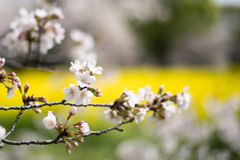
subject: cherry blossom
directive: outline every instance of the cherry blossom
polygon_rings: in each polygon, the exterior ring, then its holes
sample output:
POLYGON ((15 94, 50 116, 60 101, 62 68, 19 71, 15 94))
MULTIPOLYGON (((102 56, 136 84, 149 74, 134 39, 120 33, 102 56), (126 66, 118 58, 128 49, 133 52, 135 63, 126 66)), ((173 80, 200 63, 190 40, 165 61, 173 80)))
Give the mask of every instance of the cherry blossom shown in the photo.
POLYGON ((77 72, 83 69, 84 69, 87 64, 85 60, 82 64, 79 60, 75 60, 74 64, 72 61, 71 64, 72 66, 69 68, 71 72, 75 74, 77 72))
POLYGON ((10 98, 8 97, 13 97, 14 95, 14 89, 17 89, 17 83, 13 81, 13 86, 9 88, 8 87, 7 96, 8 100, 10 98))
POLYGON ((77 107, 75 106, 73 106, 70 111, 69 113, 71 116, 75 115, 77 111, 77 107))
POLYGON ((85 122, 81 124, 80 130, 84 135, 90 131, 90 129, 88 125, 88 123, 85 123, 85 122))
POLYGON ((70 84, 70 87, 65 87, 63 90, 63 91, 65 94, 65 100, 68 101, 73 100, 78 97, 78 96, 80 93, 79 87, 74 85, 75 84, 70 84))
POLYGON ((50 111, 48 111, 48 115, 47 116, 43 118, 43 122, 45 126, 47 129, 51 129, 55 128, 56 124, 57 124, 57 120, 55 115, 54 112, 50 111))
POLYGON ((70 38, 77 44, 74 46, 82 50, 83 51, 88 51, 93 49, 94 45, 94 41, 91 35, 88 34, 77 29, 72 29, 74 30, 71 30, 70 34, 70 38))
POLYGON ((90 103, 90 97, 94 96, 93 95, 93 93, 92 92, 87 90, 87 88, 85 88, 81 90, 80 93, 79 97, 77 97, 76 102, 76 104, 86 104, 86 105, 90 103))
POLYGON ((90 71, 86 71, 82 73, 80 72, 75 73, 75 76, 78 81, 78 85, 83 88, 84 87, 90 87, 90 84, 94 82, 96 79, 94 76, 90 75, 90 71))
POLYGON ((4 66, 5 62, 5 58, 1 58, 0 56, 0 68, 4 66))
POLYGON ((151 88, 148 84, 145 88, 140 88, 138 91, 139 98, 140 98, 141 100, 152 101, 154 97, 153 91, 152 93, 151 88))
POLYGON ((55 7, 51 8, 52 9, 48 12, 50 13, 48 14, 53 16, 53 18, 61 20, 64 19, 64 15, 61 9, 57 7, 55 7))
POLYGON ((35 15, 36 17, 41 19, 47 16, 48 14, 46 10, 44 9, 38 9, 38 7, 35 11, 35 15))
POLYGON ((18 44, 19 46, 19 39, 20 31, 17 29, 16 29, 11 32, 7 34, 3 41, 3 45, 9 49, 7 50, 11 50, 17 47, 18 44))
POLYGON ((101 67, 96 67, 96 65, 97 61, 95 60, 91 60, 93 61, 88 62, 88 67, 91 72, 97 74, 102 74, 103 68, 101 67))
POLYGON ((12 30, 17 29, 18 29, 22 32, 23 31, 29 30, 37 27, 37 22, 34 16, 35 15, 34 12, 28 12, 27 9, 23 8, 22 7, 19 11, 19 14, 20 16, 16 18, 15 19, 11 24, 10 26, 12 30))
POLYGON ((0 126, 0 142, 1 142, 3 138, 4 140, 6 133, 6 129, 4 127, 0 126))
POLYGON ((137 125, 139 122, 142 122, 146 114, 148 109, 140 108, 138 113, 135 115, 134 119, 137 125))
POLYGON ((65 34, 65 29, 60 25, 62 24, 56 23, 55 22, 54 26, 53 30, 54 28, 55 37, 55 41, 57 44, 61 44, 62 41, 65 37, 64 32, 65 34))
POLYGON ((180 110, 186 110, 189 106, 191 97, 189 93, 187 93, 188 87, 187 85, 186 87, 184 87, 182 95, 182 100, 180 102, 182 103, 178 103, 178 109, 177 107, 179 113, 180 112, 182 111, 180 110))
POLYGON ((118 124, 122 122, 122 118, 118 112, 118 111, 110 109, 109 109, 105 111, 104 110, 105 117, 107 120, 112 121, 114 122, 112 123, 118 124))
POLYGON ((168 120, 171 116, 171 115, 176 113, 176 107, 174 106, 172 101, 167 101, 162 104, 164 109, 164 118, 168 120))
POLYGON ((128 101, 128 103, 131 107, 135 107, 135 104, 140 103, 140 100, 138 95, 135 95, 135 92, 130 90, 131 91, 127 91, 127 89, 125 89, 124 92, 125 93, 127 97, 126 97, 128 101))

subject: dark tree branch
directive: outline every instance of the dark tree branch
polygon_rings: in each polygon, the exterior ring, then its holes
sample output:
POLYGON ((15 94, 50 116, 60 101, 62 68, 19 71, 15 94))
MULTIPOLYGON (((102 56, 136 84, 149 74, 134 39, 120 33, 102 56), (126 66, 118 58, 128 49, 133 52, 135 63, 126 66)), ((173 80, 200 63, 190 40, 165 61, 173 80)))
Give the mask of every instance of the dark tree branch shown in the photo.
POLYGON ((33 105, 21 106, 14 106, 4 107, 2 106, 1 105, 0 110, 6 110, 4 111, 11 110, 27 110, 35 108, 40 108, 44 106, 48 106, 61 105, 69 106, 84 107, 90 106, 97 107, 111 107, 114 105, 110 104, 94 104, 82 105, 84 104, 77 105, 73 103, 69 103, 64 100, 62 101, 55 102, 45 103, 33 105))
MULTIPOLYGON (((10 145, 19 145, 17 146, 22 145, 47 145, 51 144, 64 143, 63 139, 62 141, 62 136, 66 133, 64 132, 60 134, 53 140, 41 140, 43 141, 38 140, 22 141, 13 141, 5 139, 2 140, 3 143, 10 145)), ((87 137, 93 135, 97 135, 97 136, 108 132, 113 130, 117 130, 121 132, 123 132, 123 129, 120 129, 119 127, 125 124, 133 122, 134 118, 129 119, 131 120, 125 121, 124 121, 113 127, 105 129, 106 130, 96 131, 91 131, 84 136, 82 137, 87 137)), ((69 138, 69 139, 74 140, 73 138, 69 138)))

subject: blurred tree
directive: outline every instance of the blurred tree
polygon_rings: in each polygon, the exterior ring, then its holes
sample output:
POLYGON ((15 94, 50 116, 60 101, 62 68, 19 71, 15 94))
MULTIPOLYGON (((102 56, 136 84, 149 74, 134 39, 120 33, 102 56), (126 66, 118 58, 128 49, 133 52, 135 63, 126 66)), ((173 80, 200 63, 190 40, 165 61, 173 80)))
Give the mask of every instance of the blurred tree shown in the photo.
POLYGON ((230 61, 234 63, 240 63, 240 45, 239 47, 240 39, 240 18, 239 20, 240 14, 240 7, 238 6, 226 6, 221 8, 221 16, 223 21, 224 21, 231 33, 232 39, 233 39, 231 45, 230 57, 230 61))
POLYGON ((180 38, 186 37, 191 34, 192 35, 199 34, 206 30, 216 22, 218 15, 218 9, 215 5, 211 0, 159 0, 159 5, 158 9, 161 10, 161 14, 166 15, 166 19, 163 20, 158 14, 149 19, 145 21, 141 21, 134 19, 130 19, 130 24, 132 28, 136 34, 138 38, 140 43, 145 51, 145 57, 150 55, 156 59, 163 64, 167 64, 166 56, 171 45, 174 41, 180 38))

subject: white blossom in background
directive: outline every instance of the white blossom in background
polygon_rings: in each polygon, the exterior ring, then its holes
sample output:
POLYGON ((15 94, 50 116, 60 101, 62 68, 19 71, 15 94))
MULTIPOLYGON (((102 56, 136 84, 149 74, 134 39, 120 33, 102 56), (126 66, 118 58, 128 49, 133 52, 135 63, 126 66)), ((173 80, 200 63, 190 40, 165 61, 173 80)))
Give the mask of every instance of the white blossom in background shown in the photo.
POLYGON ((65 100, 68 101, 76 99, 79 95, 80 93, 79 87, 74 85, 75 84, 70 84, 70 87, 65 87, 63 90, 63 91, 65 94, 65 100))
POLYGON ((55 115, 52 111, 48 111, 48 115, 47 116, 43 118, 43 122, 45 126, 47 129, 51 129, 55 128, 56 124, 57 124, 57 120, 55 115))
POLYGON ((4 140, 6 133, 6 129, 4 127, 0 126, 0 142, 1 142, 3 138, 4 140))
POLYGON ((71 49, 70 53, 72 57, 72 58, 77 59, 79 59, 81 61, 86 61, 88 62, 93 60, 97 60, 98 57, 96 53, 92 51, 88 51, 86 52, 81 50, 81 49, 75 47, 71 49))
POLYGON ((90 132, 90 127, 89 129, 88 123, 85 123, 85 122, 81 124, 80 131, 84 133, 85 134, 89 132, 90 132))
POLYGON ((182 98, 180 94, 179 96, 181 97, 179 101, 179 98, 176 99, 178 99, 177 101, 178 105, 177 103, 178 106, 177 108, 179 113, 180 112, 182 111, 180 110, 186 110, 189 106, 191 97, 189 93, 187 93, 188 87, 189 86, 184 87, 182 95, 182 98))
POLYGON ((77 72, 85 68, 87 64, 87 63, 85 60, 82 64, 79 60, 75 60, 74 63, 72 61, 71 64, 73 66, 70 67, 70 71, 75 74, 77 72))
POLYGON ((62 41, 65 37, 64 33, 65 35, 65 30, 61 25, 60 23, 55 23, 54 26, 53 31, 55 34, 55 41, 57 44, 61 44, 62 41))
POLYGON ((4 66, 5 62, 5 58, 1 58, 0 56, 0 68, 4 66))
POLYGON ((121 160, 161 160, 159 152, 158 147, 149 141, 141 139, 133 139, 131 140, 127 140, 120 143, 116 148, 115 152, 121 160))
POLYGON ((43 19, 41 18, 45 18, 48 14, 46 10, 44 9, 38 9, 38 7, 35 11, 35 16, 38 16, 36 17, 43 19))
POLYGON ((6 36, 3 41, 3 45, 7 47, 9 51, 10 50, 11 50, 17 47, 18 44, 19 46, 19 39, 20 31, 17 29, 14 30, 6 35, 6 36))
POLYGON ((21 32, 36 28, 37 28, 37 22, 34 16, 35 16, 34 12, 28 12, 26 8, 20 8, 19 11, 19 17, 15 18, 13 22, 10 24, 10 28, 14 30, 17 29, 21 31, 21 32))
POLYGON ((77 29, 72 29, 70 33, 70 37, 74 44, 70 52, 72 57, 75 59, 80 59, 78 60, 90 62, 94 60, 97 60, 97 55, 94 51, 93 53, 94 44, 94 40, 93 37, 89 34, 77 29))
POLYGON ((40 24, 44 24, 43 32, 41 34, 41 40, 40 53, 45 54, 47 54, 48 50, 53 48, 55 44, 61 44, 62 41, 65 37, 65 30, 60 24, 53 21, 55 19, 61 19, 65 18, 60 8, 53 8, 49 10, 36 8, 35 11, 28 12, 26 8, 21 8, 19 11, 19 16, 14 19, 10 26, 10 28, 13 30, 7 34, 3 41, 3 45, 7 47, 9 51, 15 48, 18 50, 23 51, 25 54, 28 50, 28 41, 30 37, 33 43, 34 41, 33 48, 34 49, 38 48, 36 46, 37 40, 39 36, 38 33, 40 24))
POLYGON ((118 124, 122 122, 122 118, 118 113, 118 111, 109 109, 105 111, 104 110, 105 117, 107 120, 112 121, 114 122, 112 123, 118 124))
POLYGON ((93 97, 93 93, 92 92, 87 90, 87 88, 85 88, 81 90, 80 93, 79 97, 77 97, 76 102, 76 104, 85 104, 86 105, 90 103, 90 97, 93 97))
POLYGON ((81 49, 83 51, 88 51, 92 50, 94 46, 94 42, 93 37, 89 34, 84 32, 77 29, 74 29, 70 31, 70 37, 72 40, 76 45, 74 47, 81 49))
POLYGON ((52 49, 54 47, 54 43, 53 39, 54 35, 51 31, 49 32, 45 32, 47 33, 42 34, 41 38, 41 42, 40 53, 44 55, 46 55, 49 49, 52 49))
POLYGON ((138 123, 143 121, 148 109, 140 108, 138 113, 135 115, 134 119, 136 123, 137 125, 138 123))
POLYGON ((50 15, 55 16, 53 17, 57 17, 54 19, 59 19, 60 20, 64 19, 64 15, 61 9, 57 7, 54 7, 50 9, 49 14, 50 15))
POLYGON ((96 65, 97 61, 95 60, 90 61, 88 63, 88 67, 91 73, 92 72, 94 74, 102 74, 103 68, 101 67, 96 67, 96 65))
POLYGON ((90 84, 94 82, 96 80, 95 76, 90 75, 90 73, 88 70, 84 72, 83 73, 79 72, 76 73, 75 76, 78 81, 78 85, 81 87, 90 87, 90 84))

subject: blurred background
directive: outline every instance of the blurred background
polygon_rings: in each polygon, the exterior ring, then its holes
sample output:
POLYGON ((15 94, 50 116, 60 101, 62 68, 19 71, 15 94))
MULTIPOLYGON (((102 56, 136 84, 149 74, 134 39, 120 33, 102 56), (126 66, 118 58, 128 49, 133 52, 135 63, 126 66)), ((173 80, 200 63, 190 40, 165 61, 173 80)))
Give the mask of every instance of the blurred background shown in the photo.
MULTIPOLYGON (((165 84, 165 91, 170 91, 174 94, 182 91, 183 87, 188 85, 191 96, 191 104, 189 109, 181 114, 175 115, 168 121, 148 124, 145 120, 138 125, 134 123, 123 126, 124 132, 113 131, 100 136, 91 136, 86 138, 84 143, 73 149, 71 155, 66 154, 64 144, 44 146, 6 146, 0 150, 0 156, 7 160, 20 159, 18 160, 42 159, 49 160, 58 159, 62 160, 66 159, 137 160, 156 160, 160 159, 169 160, 240 160, 240 112, 239 108, 240 92, 239 82, 240 78, 240 17, 240 2, 236 0, 132 0, 125 1, 111 0, 57 0, 44 0, 32 1, 28 0, 8 1, 0 0, 1 25, 0 30, 0 57, 6 57, 6 64, 4 69, 15 72, 20 78, 22 84, 29 83, 30 88, 29 92, 37 96, 45 96, 49 102, 64 100, 62 89, 70 84, 78 84, 73 74, 69 72, 70 62, 87 57, 94 57, 98 62, 97 66, 102 66, 104 70, 103 75, 97 76, 97 81, 93 83, 94 87, 99 88, 102 92, 103 97, 91 99, 91 103, 111 103, 122 93, 125 88, 137 92, 138 88, 150 85, 155 94, 161 84, 165 84), (64 20, 59 21, 65 30, 65 38, 60 45, 56 45, 45 55, 41 57, 42 68, 24 68, 25 55, 20 53, 16 50, 10 51, 3 45, 4 38, 9 31, 10 24, 18 14, 18 10, 23 6, 30 11, 38 7, 47 7, 55 5, 61 8, 65 16, 64 20), (75 44, 70 36, 71 29, 78 29, 92 36, 94 40, 94 46, 91 52, 84 56, 80 53, 73 50, 75 44)), ((55 139, 56 132, 45 129, 41 119, 46 116, 48 110, 52 110, 64 121, 71 107, 67 106, 44 107, 41 114, 37 114, 33 111, 28 111, 23 114, 16 128, 16 132, 8 138, 13 140, 48 139, 55 139)), ((104 119, 103 109, 90 108, 79 108, 74 120, 79 121, 84 120, 88 122, 91 130, 101 130, 115 125, 104 119)), ((20 94, 16 92, 13 98, 7 99, 5 86, 0 86, 0 106, 17 106, 22 105, 20 94)), ((6 112, 0 111, 0 125, 9 130, 18 112, 12 111, 6 112)), ((31 58, 32 64, 37 57, 34 53, 31 58)))

